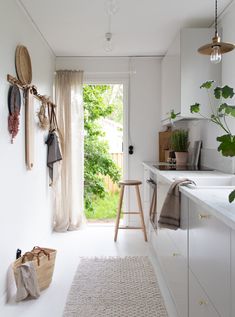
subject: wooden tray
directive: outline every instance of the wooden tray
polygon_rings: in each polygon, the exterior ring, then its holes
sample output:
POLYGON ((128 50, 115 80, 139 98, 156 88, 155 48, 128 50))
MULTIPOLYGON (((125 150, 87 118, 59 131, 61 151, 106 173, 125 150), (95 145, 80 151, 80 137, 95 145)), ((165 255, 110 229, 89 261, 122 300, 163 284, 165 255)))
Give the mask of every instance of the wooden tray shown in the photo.
POLYGON ((15 56, 15 62, 17 75, 19 80, 24 84, 30 84, 32 81, 32 69, 30 56, 28 51, 26 47, 21 45, 18 45, 16 49, 15 56))

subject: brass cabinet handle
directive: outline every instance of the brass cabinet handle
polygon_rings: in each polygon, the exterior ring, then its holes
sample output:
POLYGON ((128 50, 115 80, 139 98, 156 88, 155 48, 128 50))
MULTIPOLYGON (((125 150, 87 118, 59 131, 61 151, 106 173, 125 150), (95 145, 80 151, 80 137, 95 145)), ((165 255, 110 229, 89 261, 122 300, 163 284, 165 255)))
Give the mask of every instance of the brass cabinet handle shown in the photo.
POLYGON ((199 214, 199 218, 200 220, 205 219, 209 219, 210 217, 210 215, 206 214, 199 214))
POLYGON ((199 304, 200 306, 205 305, 209 304, 208 303, 207 301, 202 299, 203 300, 199 300, 199 304))
POLYGON ((179 253, 175 253, 175 252, 171 255, 175 257, 177 256, 181 256, 181 254, 179 253))

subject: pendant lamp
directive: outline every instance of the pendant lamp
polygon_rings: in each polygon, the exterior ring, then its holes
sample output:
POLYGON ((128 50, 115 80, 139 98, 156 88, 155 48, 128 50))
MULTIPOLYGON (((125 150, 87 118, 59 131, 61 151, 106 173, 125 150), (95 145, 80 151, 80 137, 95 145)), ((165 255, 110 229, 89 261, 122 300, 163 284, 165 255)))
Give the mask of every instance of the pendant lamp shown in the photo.
POLYGON ((202 46, 198 49, 199 54, 210 55, 210 61, 215 64, 219 63, 220 62, 222 58, 222 54, 232 51, 235 47, 235 45, 230 43, 222 42, 221 41, 219 34, 218 36, 217 23, 217 0, 215 0, 215 35, 212 39, 212 43, 207 44, 202 46))

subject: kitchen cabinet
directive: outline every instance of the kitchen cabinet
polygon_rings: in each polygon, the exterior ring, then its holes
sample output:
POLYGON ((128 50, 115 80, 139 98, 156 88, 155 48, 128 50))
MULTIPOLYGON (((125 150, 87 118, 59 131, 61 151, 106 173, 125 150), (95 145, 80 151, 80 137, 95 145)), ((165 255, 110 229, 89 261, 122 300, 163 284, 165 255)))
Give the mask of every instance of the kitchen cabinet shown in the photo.
POLYGON ((231 236, 231 299, 232 305, 231 310, 232 308, 232 313, 231 315, 232 317, 235 316, 235 282, 235 231, 232 231, 231 236))
POLYGON ((221 317, 215 309, 209 299, 205 292, 203 290, 196 278, 195 278, 193 274, 189 269, 189 317, 221 317))
MULTIPOLYGON (((188 306, 187 301, 188 301, 187 256, 187 232, 188 214, 188 210, 185 208, 184 214, 183 229, 178 229, 176 232, 165 228, 157 228, 151 236, 151 242, 156 253, 163 275, 176 307, 179 317, 188 317, 188 306)), ((169 189, 170 184, 159 181, 156 176, 155 181, 157 181, 157 210, 161 210, 162 205, 169 189)), ((159 213, 157 213, 157 217, 159 217, 159 213)))
POLYGON ((161 117, 163 124, 169 122, 170 111, 174 109, 175 113, 180 113, 176 120, 182 119, 201 118, 198 114, 190 114, 190 106, 196 102, 198 102, 203 105, 202 112, 205 116, 209 113, 208 104, 208 96, 204 89, 200 89, 200 85, 207 80, 214 80, 219 85, 221 81, 221 64, 211 64, 208 56, 204 56, 198 53, 197 50, 200 46, 208 42, 213 36, 214 30, 209 28, 187 28, 181 30, 179 34, 174 39, 162 61, 162 79, 161 88, 162 92, 161 107, 161 117))
POLYGON ((214 216, 200 206, 191 201, 190 200, 189 213, 189 267, 197 278, 210 299, 214 306, 221 316, 226 317, 230 317, 230 245, 230 228, 223 223, 214 216))
MULTIPOLYGON (((215 208, 211 207, 206 193, 203 193, 202 199, 197 199, 196 189, 189 189, 181 187, 181 224, 179 229, 175 230, 171 230, 164 228, 154 228, 150 224, 151 237, 150 242, 155 251, 162 274, 173 300, 179 317, 235 317, 235 228, 234 223, 230 223, 228 220, 235 222, 233 214, 234 208, 229 204, 227 214, 224 207, 227 203, 227 191, 224 195, 226 200, 222 201, 221 189, 218 189, 220 194, 221 199, 215 199, 216 194, 213 189, 212 197, 215 208)), ((171 183, 168 176, 164 177, 164 172, 157 170, 154 176, 151 168, 151 175, 157 183, 157 217, 159 217, 161 209, 171 183)), ((171 175, 173 181, 177 175, 171 175)))

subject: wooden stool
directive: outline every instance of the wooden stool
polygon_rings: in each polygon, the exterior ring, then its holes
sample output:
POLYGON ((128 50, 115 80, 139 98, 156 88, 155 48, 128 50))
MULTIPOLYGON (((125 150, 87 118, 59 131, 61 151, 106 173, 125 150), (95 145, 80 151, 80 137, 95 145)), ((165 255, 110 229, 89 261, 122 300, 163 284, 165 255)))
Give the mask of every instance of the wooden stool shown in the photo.
POLYGON ((139 187, 142 183, 141 181, 135 180, 126 180, 124 181, 118 182, 121 187, 121 188, 118 207, 117 214, 115 229, 115 234, 114 239, 115 243, 117 241, 118 229, 142 229, 144 234, 144 238, 147 243, 147 237, 145 225, 143 212, 139 187), (120 227, 119 225, 123 200, 125 186, 135 186, 137 199, 139 210, 138 212, 123 212, 123 214, 139 214, 140 216, 142 226, 140 227, 132 227, 128 226, 124 227, 120 227))

